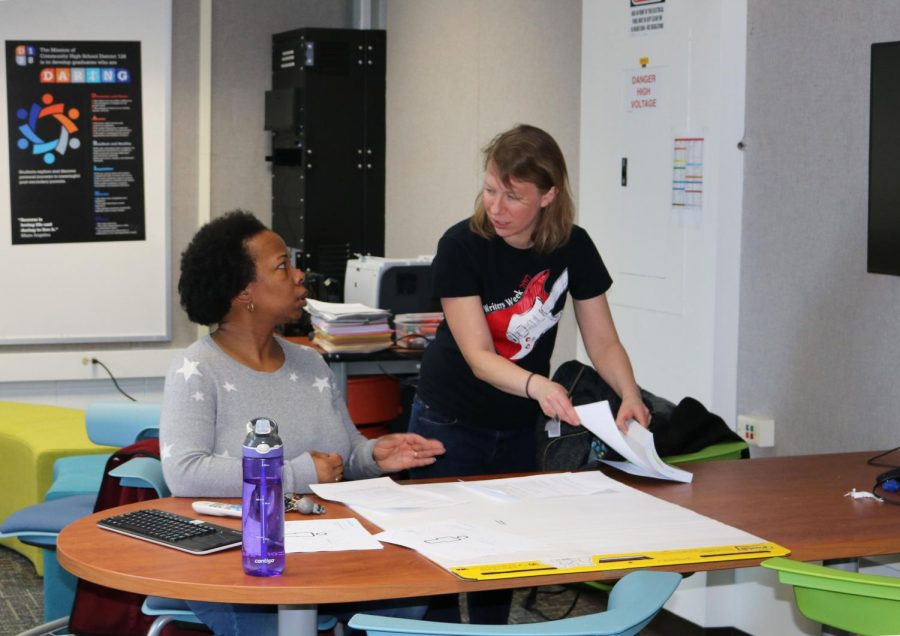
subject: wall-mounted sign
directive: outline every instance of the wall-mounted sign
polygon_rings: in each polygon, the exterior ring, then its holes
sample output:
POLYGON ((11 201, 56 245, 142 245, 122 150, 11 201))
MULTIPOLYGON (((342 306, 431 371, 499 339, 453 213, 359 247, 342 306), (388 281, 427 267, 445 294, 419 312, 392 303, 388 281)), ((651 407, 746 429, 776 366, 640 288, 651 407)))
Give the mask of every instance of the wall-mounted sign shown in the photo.
POLYGON ((628 29, 630 35, 643 35, 663 32, 665 25, 665 0, 629 0, 629 20, 628 29))
POLYGON ((6 61, 12 244, 61 243, 136 240, 145 240, 140 42, 6 40, 6 61))
POLYGON ((639 112, 658 111, 662 105, 662 79, 663 69, 659 67, 640 67, 642 68, 629 69, 625 71, 624 78, 625 85, 624 90, 625 102, 624 106, 627 112, 639 112))

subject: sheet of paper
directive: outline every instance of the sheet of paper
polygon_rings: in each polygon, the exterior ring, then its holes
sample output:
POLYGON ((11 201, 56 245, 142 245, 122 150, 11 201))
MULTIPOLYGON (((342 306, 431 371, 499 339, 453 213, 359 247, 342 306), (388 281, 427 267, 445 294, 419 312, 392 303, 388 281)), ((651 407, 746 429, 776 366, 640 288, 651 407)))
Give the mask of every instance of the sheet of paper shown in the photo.
POLYGON ((547 546, 538 541, 512 533, 487 528, 479 524, 459 522, 451 519, 421 526, 381 532, 375 536, 378 540, 411 548, 439 563, 477 563, 489 557, 493 558, 501 554, 513 554, 524 551, 544 550, 547 546))
POLYGON ((487 480, 475 482, 461 482, 463 486, 485 496, 498 498, 502 500, 588 495, 606 490, 615 490, 617 482, 599 472, 594 472, 593 475, 599 475, 600 479, 585 479, 577 473, 561 473, 536 475, 518 478, 487 480))
POLYGON ((383 545, 374 537, 354 518, 333 519, 292 521, 285 522, 285 549, 286 553, 333 551, 366 550, 383 549, 383 545))
POLYGON ((352 506, 364 507, 371 510, 432 508, 454 505, 461 502, 450 497, 419 489, 399 485, 388 477, 351 481, 328 484, 311 484, 310 487, 313 492, 324 499, 340 502, 352 506))
POLYGON ((652 433, 636 422, 630 421, 627 434, 623 434, 616 425, 608 401, 601 401, 575 407, 582 421, 582 424, 634 466, 624 468, 621 462, 606 461, 610 465, 633 474, 688 483, 692 482, 693 476, 690 472, 670 466, 661 460, 655 450, 652 433))
POLYGON ((307 299, 307 307, 311 315, 317 316, 329 321, 348 321, 383 318, 389 316, 390 312, 386 310, 371 307, 360 303, 335 303, 322 301, 311 299, 307 299))

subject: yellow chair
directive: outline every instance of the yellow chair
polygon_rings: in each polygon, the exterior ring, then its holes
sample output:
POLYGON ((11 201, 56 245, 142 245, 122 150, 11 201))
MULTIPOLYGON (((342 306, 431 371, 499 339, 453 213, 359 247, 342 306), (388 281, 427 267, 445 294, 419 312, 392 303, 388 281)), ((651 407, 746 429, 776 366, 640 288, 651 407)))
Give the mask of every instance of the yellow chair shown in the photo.
MULTIPOLYGON (((113 452, 113 447, 95 445, 89 440, 85 426, 84 411, 54 406, 0 401, 0 456, 3 460, 0 464, 0 522, 15 511, 42 501, 51 483, 54 462, 59 458, 73 455, 106 454, 113 452)), ((19 552, 32 561, 38 574, 43 575, 42 552, 40 548, 23 544, 17 539, 3 539, 0 543, 19 552)))

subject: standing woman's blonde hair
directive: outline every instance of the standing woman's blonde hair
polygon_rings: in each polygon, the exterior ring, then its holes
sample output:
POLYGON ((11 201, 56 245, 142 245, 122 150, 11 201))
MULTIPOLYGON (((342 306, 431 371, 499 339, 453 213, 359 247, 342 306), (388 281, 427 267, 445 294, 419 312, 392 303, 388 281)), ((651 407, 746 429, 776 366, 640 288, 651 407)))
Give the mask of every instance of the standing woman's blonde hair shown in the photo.
MULTIPOLYGON (((534 184, 542 194, 556 186, 557 194, 551 203, 542 209, 532 236, 533 249, 540 254, 547 254, 564 245, 569 239, 575 216, 575 208, 569 186, 567 170, 564 157, 557 143, 548 133, 534 126, 521 124, 496 136, 484 149, 484 170, 493 165, 504 186, 510 187, 510 179, 534 184)), ((470 230, 485 238, 494 238, 495 233, 484 206, 482 194, 478 194, 474 213, 469 222, 470 230)))

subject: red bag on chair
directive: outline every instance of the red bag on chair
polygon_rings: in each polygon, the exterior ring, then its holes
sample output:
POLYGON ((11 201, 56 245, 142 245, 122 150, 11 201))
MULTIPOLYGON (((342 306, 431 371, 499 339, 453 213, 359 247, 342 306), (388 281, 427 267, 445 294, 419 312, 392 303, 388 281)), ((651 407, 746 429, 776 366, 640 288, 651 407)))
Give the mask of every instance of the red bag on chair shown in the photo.
MULTIPOLYGON (((155 617, 144 615, 141 610, 145 595, 117 590, 79 579, 77 585, 74 603, 69 621, 70 633, 88 636, 139 636, 147 633, 155 617)), ((141 457, 159 458, 159 439, 145 439, 123 448, 113 454, 107 462, 94 510, 97 512, 125 504, 158 498, 157 492, 149 488, 123 487, 115 477, 110 476, 109 472, 132 458, 141 457)), ((180 629, 175 624, 168 624, 162 633, 168 636, 176 636, 184 634, 197 634, 196 630, 180 629)))

